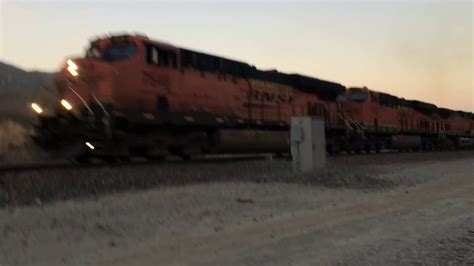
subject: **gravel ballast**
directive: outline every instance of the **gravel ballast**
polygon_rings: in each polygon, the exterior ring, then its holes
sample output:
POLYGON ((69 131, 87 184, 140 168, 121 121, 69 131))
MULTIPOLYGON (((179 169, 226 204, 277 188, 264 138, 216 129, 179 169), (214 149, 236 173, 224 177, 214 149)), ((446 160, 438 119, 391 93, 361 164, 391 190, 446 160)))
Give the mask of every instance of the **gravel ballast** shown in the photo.
POLYGON ((171 186, 206 182, 254 182, 258 183, 273 182, 279 182, 314 185, 331 188, 372 189, 389 189, 402 184, 406 185, 424 181, 419 178, 409 180, 392 175, 388 177, 381 175, 382 166, 388 165, 393 168, 402 163, 415 163, 430 160, 448 161, 460 157, 474 157, 473 152, 467 151, 452 152, 376 154, 349 156, 342 155, 329 158, 327 168, 311 175, 294 174, 292 170, 291 162, 283 159, 273 160, 228 161, 218 162, 194 162, 124 165, 54 169, 46 170, 0 173, 0 207, 34 204, 79 197, 94 197, 99 195, 123 191, 131 191, 163 186, 171 186))
POLYGON ((203 163, 173 163, 143 164, 124 166, 107 166, 24 171, 19 173, 9 172, 0 176, 0 206, 25 205, 64 199, 79 197, 89 197, 116 192, 139 190, 163 186, 172 186, 197 183, 220 182, 253 182, 258 183, 277 182, 315 185, 332 188, 341 187, 359 189, 374 189, 389 188, 397 185, 391 181, 376 178, 374 174, 363 168, 350 169, 346 166, 334 164, 314 174, 306 175, 293 173, 291 162, 283 159, 278 160, 260 160, 229 162, 203 163))

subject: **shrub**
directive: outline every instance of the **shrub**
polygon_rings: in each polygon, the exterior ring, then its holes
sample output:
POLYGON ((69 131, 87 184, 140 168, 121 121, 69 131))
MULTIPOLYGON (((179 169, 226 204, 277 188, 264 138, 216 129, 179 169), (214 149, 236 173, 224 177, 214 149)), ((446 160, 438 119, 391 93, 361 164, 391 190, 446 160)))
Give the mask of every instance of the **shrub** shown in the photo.
POLYGON ((0 122, 0 162, 8 162, 20 160, 29 158, 28 150, 30 131, 19 123, 9 120, 0 122))

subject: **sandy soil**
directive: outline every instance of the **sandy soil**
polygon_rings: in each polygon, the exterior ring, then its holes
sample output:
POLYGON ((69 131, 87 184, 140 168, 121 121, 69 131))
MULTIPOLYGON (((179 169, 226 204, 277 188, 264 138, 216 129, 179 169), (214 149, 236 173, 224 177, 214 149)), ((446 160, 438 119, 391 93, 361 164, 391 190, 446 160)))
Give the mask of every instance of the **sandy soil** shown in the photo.
MULTIPOLYGON (((381 180, 388 180, 397 185, 375 189, 338 187, 329 188, 320 184, 306 184, 286 182, 215 182, 173 187, 160 187, 143 191, 123 192, 92 199, 80 199, 56 202, 45 205, 0 210, 0 265, 239 265, 249 265, 382 264, 421 264, 474 263, 474 157, 470 153, 455 154, 446 159, 449 153, 413 155, 392 155, 382 160, 378 156, 344 157, 333 159, 334 166, 351 164, 355 171, 368 171, 381 180)), ((270 163, 281 166, 281 162, 275 161, 270 163)))

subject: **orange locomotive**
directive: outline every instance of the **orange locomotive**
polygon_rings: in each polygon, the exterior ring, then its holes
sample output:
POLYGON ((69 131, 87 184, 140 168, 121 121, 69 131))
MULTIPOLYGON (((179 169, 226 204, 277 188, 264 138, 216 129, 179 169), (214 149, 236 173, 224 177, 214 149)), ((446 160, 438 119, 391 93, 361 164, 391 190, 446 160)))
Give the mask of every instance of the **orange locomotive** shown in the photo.
POLYGON ((245 63, 201 53, 150 40, 146 37, 125 35, 103 38, 92 42, 85 57, 69 59, 66 65, 55 77, 55 85, 59 104, 49 114, 42 112, 36 140, 45 148, 59 150, 70 155, 125 156, 136 154, 151 156, 163 156, 167 154, 176 154, 186 158, 194 154, 204 152, 271 152, 282 153, 288 151, 288 122, 292 115, 315 115, 325 119, 329 135, 343 134, 344 129, 337 114, 337 97, 346 91, 342 85, 299 75, 289 75, 273 71, 261 71, 245 63))
POLYGON ((366 88, 349 88, 346 93, 343 109, 344 113, 354 121, 358 122, 363 132, 363 136, 349 145, 349 149, 366 150, 374 149, 378 151, 383 148, 412 149, 416 150, 421 149, 431 150, 438 149, 470 147, 474 147, 474 133, 472 127, 474 116, 470 113, 440 108, 432 104, 400 98, 384 93, 373 91, 366 88))
MULTIPOLYGON (((291 116, 298 115, 318 116, 325 120, 328 151, 377 150, 383 147, 408 146, 422 146, 420 132, 433 135, 433 131, 423 131, 425 123, 433 123, 435 119, 443 120, 421 112, 409 104, 399 108, 400 102, 396 97, 363 89, 352 88, 348 90, 342 85, 301 75, 259 70, 245 63, 177 47, 140 36, 125 35, 101 38, 92 42, 84 58, 73 58, 68 60, 65 66, 55 77, 55 90, 57 94, 57 106, 43 111, 37 102, 33 107, 40 114, 36 140, 42 147, 82 159, 92 155, 104 157, 125 157, 136 154, 152 157, 173 154, 186 158, 198 153, 227 152, 269 152, 282 153, 288 151, 288 124, 291 116), (414 120, 418 123, 418 130, 411 124, 414 120), (402 122, 409 118, 411 122, 402 122)), ((472 116, 459 121, 451 121, 453 130, 463 130, 467 122, 472 129, 472 116)), ((458 134, 458 138, 472 137, 472 134, 458 134)))

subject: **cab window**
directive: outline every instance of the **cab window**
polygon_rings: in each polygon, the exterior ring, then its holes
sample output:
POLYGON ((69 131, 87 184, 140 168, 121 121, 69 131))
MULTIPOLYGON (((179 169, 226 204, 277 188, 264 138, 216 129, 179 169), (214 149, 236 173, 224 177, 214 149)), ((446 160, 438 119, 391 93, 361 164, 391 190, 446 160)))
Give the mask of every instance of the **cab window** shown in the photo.
POLYGON ((137 46, 132 43, 113 43, 102 49, 96 45, 92 45, 89 49, 86 54, 86 58, 91 58, 99 60, 110 61, 116 61, 129 59, 135 57, 137 50, 137 46))
POLYGON ((177 57, 175 52, 167 50, 151 45, 147 45, 146 48, 146 60, 148 64, 154 65, 167 68, 176 68, 177 66, 177 57))
POLYGON ((350 90, 348 94, 347 99, 354 102, 359 102, 361 103, 366 101, 368 97, 368 93, 366 91, 358 90, 350 90))
POLYGON ((115 61, 133 58, 134 57, 136 53, 137 47, 135 44, 126 43, 124 44, 112 44, 105 48, 103 55, 103 59, 106 61, 115 61))

